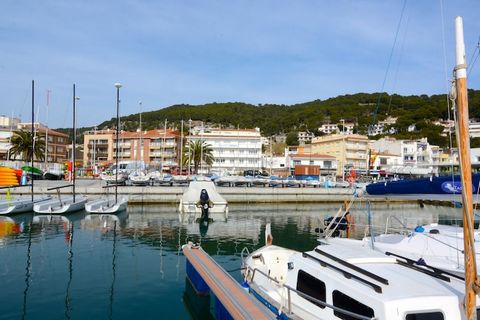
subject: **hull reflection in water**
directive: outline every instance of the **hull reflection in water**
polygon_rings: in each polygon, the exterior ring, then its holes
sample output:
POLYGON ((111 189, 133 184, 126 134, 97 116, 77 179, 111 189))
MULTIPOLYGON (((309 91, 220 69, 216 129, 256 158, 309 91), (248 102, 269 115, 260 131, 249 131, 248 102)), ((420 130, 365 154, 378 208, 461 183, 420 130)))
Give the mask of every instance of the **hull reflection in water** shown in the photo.
POLYGON ((211 298, 209 294, 207 295, 201 295, 197 294, 189 279, 186 276, 185 281, 185 288, 183 296, 182 301, 185 307, 188 312, 191 319, 196 320, 211 320, 215 319, 212 315, 210 311, 210 302, 211 298))
MULTIPOLYGON (((180 249, 181 245, 189 241, 201 243, 204 250, 239 282, 243 280, 239 270, 242 248, 247 247, 251 253, 263 245, 265 236, 264 231, 266 223, 270 223, 275 244, 301 251, 310 250, 316 243, 315 228, 322 226, 324 218, 337 212, 340 204, 258 205, 239 204, 230 206, 228 219, 210 222, 206 234, 201 235, 199 223, 179 219, 177 206, 129 206, 128 211, 115 218, 108 215, 89 216, 82 212, 65 216, 35 216, 31 214, 9 216, 18 227, 15 232, 9 232, 0 237, 0 273, 2 281, 0 300, 9 302, 0 304, 0 317, 7 319, 67 319, 66 314, 73 319, 134 319, 138 318, 191 319, 186 303, 185 265, 185 259, 180 249)), ((411 226, 462 217, 460 209, 410 205, 398 205, 372 204, 372 222, 383 231, 388 217, 394 216, 411 226)), ((357 225, 355 236, 361 239, 367 219, 364 203, 357 203, 351 211, 357 225)))

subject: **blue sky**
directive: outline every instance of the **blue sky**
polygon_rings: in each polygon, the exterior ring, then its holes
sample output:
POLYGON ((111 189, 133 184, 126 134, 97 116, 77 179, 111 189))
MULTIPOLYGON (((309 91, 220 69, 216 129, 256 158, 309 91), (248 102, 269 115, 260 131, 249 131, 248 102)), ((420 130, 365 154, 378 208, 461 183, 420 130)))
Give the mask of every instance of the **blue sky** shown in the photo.
MULTIPOLYGON (((23 121, 30 121, 30 82, 36 80, 36 98, 41 122, 46 123, 46 91, 51 90, 47 125, 53 128, 71 126, 72 83, 76 83, 79 100, 77 111, 78 126, 93 126, 115 115, 115 82, 121 82, 121 115, 140 112, 138 100, 142 101, 143 111, 155 110, 178 103, 196 104, 235 101, 257 104, 269 103, 290 104, 361 92, 379 92, 382 88, 404 1, 282 0, 221 1, 208 0, 108 1, 2 0, 0 4, 0 115, 21 117, 23 121)), ((454 16, 461 15, 464 19, 467 60, 471 58, 480 36, 480 1, 426 0, 410 0, 406 5, 384 88, 388 93, 411 94, 441 94, 446 92, 447 79, 454 65, 454 16)), ((473 66, 468 82, 470 88, 480 88, 480 61, 473 66)))

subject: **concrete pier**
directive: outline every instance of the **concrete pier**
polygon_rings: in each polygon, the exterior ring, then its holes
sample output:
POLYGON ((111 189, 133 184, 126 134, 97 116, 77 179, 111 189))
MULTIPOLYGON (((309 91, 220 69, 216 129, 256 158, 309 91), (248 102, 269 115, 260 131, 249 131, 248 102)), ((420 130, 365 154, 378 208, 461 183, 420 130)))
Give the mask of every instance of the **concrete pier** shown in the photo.
MULTIPOLYGON (((331 202, 340 202, 349 201, 354 194, 354 190, 347 188, 329 188, 297 187, 280 188, 278 187, 217 187, 217 191, 222 195, 228 203, 308 203, 331 202)), ((178 204, 182 196, 189 186, 178 186, 118 186, 118 194, 127 196, 131 204, 141 203, 146 204, 178 204)), ((77 194, 83 194, 89 197, 94 198, 105 194, 107 188, 101 188, 106 184, 102 180, 78 179, 76 183, 76 190, 77 194)), ((66 181, 58 181, 38 180, 34 182, 34 194, 56 194, 57 190, 46 190, 49 188, 70 184, 66 181)), ((29 194, 30 187, 11 188, 11 194, 29 194)), ((63 188, 59 189, 62 194, 71 194, 73 188, 63 188)), ((370 198, 371 201, 386 201, 384 197, 370 198)), ((5 198, 6 189, 0 195, 0 199, 5 198)), ((411 202, 415 200, 398 200, 401 202, 411 202)), ((109 193, 114 192, 114 188, 108 188, 109 193)), ((361 192, 361 190, 356 190, 356 192, 361 192)))

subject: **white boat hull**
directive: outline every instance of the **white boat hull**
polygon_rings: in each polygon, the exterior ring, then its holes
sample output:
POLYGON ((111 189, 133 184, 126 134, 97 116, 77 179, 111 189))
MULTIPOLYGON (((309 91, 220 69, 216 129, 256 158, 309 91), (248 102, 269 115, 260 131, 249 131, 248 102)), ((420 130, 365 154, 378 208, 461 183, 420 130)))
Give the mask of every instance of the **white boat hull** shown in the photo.
MULTIPOLYGON (((464 282, 451 276, 449 281, 440 280, 435 277, 399 264, 395 258, 386 256, 367 248, 361 240, 329 239, 329 243, 323 243, 311 251, 303 253, 272 245, 263 247, 248 255, 243 262, 243 272, 251 293, 276 313, 280 311, 288 317, 306 319, 339 319, 338 315, 344 311, 358 313, 367 318, 398 320, 404 320, 406 314, 419 315, 433 311, 437 314, 444 314, 442 318, 436 317, 430 319, 463 319, 462 312, 464 282), (304 296, 308 295, 327 305, 323 307, 304 296)), ((480 299, 477 298, 476 306, 480 305, 480 299)))
POLYGON ((85 203, 85 210, 89 213, 106 214, 110 214, 124 211, 127 207, 128 203, 128 199, 124 197, 118 197, 118 201, 115 201, 114 197, 105 197, 101 198, 85 203))
POLYGON ((17 198, 10 200, 0 201, 0 215, 14 214, 19 213, 29 212, 33 211, 34 204, 44 201, 50 200, 52 198, 49 196, 35 196, 33 202, 32 201, 31 197, 27 197, 17 198))
MULTIPOLYGON (((457 274, 463 275, 465 271, 464 264, 464 256, 463 231, 462 227, 433 224, 421 226, 422 232, 413 232, 409 235, 391 234, 382 234, 374 237, 373 243, 375 250, 382 252, 389 252, 395 254, 417 261, 421 259, 427 264, 434 267, 457 274)), ((474 240, 475 253, 477 264, 480 263, 480 231, 474 230, 474 240)), ((362 240, 367 244, 371 246, 371 238, 367 237, 362 240)))
POLYGON ((34 205, 33 210, 34 212, 42 214, 62 214, 74 212, 82 210, 85 208, 85 203, 87 202, 87 198, 82 195, 75 195, 75 201, 73 200, 73 196, 65 197, 60 198, 62 199, 56 199, 43 202, 34 205))
POLYGON ((201 215, 201 208, 196 206, 199 201, 200 193, 202 189, 207 190, 210 200, 213 205, 209 210, 209 214, 224 214, 226 218, 228 215, 228 204, 226 200, 216 191, 215 184, 211 181, 192 181, 189 186, 189 187, 182 197, 179 204, 179 209, 180 213, 185 213, 198 215, 199 218, 201 215))

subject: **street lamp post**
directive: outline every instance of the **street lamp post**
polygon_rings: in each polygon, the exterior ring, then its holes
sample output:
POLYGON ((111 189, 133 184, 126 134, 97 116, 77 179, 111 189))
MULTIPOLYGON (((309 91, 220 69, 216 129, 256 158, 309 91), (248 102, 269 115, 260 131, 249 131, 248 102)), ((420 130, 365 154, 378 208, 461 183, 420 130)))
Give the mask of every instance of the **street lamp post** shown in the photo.
POLYGON ((120 124, 119 111, 119 102, 120 104, 119 93, 120 89, 122 86, 122 84, 117 82, 114 85, 116 89, 116 115, 117 119, 116 132, 116 162, 115 183, 115 203, 117 203, 117 198, 118 178, 118 173, 119 169, 118 162, 119 139, 119 128, 120 124))

